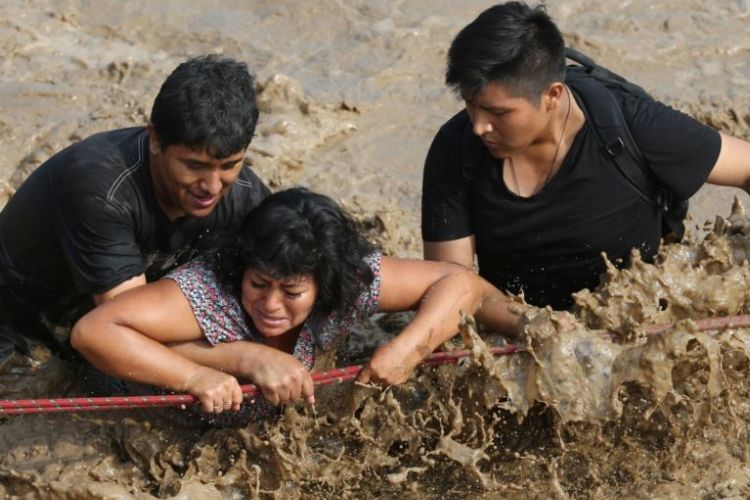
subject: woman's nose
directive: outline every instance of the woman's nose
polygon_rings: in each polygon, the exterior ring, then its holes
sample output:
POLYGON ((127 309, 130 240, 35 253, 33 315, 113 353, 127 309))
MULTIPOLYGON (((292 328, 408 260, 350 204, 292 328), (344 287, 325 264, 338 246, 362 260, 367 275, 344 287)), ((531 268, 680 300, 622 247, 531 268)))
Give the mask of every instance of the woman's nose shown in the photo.
POLYGON ((267 311, 270 312, 280 309, 282 302, 281 292, 273 290, 268 292, 264 298, 264 306, 267 311))

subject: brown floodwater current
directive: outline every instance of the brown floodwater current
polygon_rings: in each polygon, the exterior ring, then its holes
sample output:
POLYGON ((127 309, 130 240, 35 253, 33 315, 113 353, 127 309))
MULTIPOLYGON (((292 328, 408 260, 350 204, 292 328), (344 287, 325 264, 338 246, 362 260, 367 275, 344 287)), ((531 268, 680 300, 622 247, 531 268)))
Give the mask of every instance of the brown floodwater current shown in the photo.
MULTIPOLYGON (((422 369, 405 385, 386 389, 349 384, 320 388, 316 415, 304 407, 287 407, 279 419, 253 427, 216 429, 191 424, 184 411, 169 409, 11 417, 0 420, 0 493, 21 498, 275 498, 385 497, 557 498, 740 498, 750 495, 750 329, 730 326, 705 331, 695 320, 750 313, 749 279, 750 222, 739 202, 729 218, 719 218, 703 241, 664 247, 654 264, 643 263, 635 253, 632 265, 622 270, 611 267, 597 290, 578 292, 572 316, 518 304, 525 321, 524 352, 494 357, 469 317, 465 318, 458 346, 471 349, 471 356, 458 364, 422 369), (651 335, 645 326, 666 323, 674 325, 651 335)), ((73 375, 64 363, 39 351, 31 359, 17 358, 5 366, 0 385, 15 388, 11 396, 45 393, 73 375)), ((388 333, 398 322, 382 322, 356 334, 338 354, 338 363, 353 362, 364 344, 356 340, 388 333)))
MULTIPOLYGON (((699 320, 750 313, 750 220, 737 205, 729 215, 730 190, 703 188, 691 202, 695 224, 688 243, 664 247, 654 265, 635 257, 627 269, 610 268, 597 289, 579 292, 570 317, 517 304, 527 323, 522 353, 492 357, 469 317, 462 327, 462 342, 474 355, 457 365, 419 370, 407 384, 386 390, 347 384, 319 388, 317 414, 304 407, 287 407, 278 420, 250 428, 208 428, 177 408, 0 417, 0 498, 41 499, 423 498, 750 498, 750 329, 731 327, 704 331, 699 320), (647 334, 653 324, 675 324, 657 334, 647 334)), ((273 189, 302 184, 340 199, 386 252, 403 256, 420 256, 419 207, 422 162, 436 129, 462 105, 443 83, 446 48, 459 29, 490 4, 484 1, 410 0, 227 1, 5 0, 0 17, 0 149, 0 206, 36 166, 60 149, 97 131, 145 124, 153 97, 167 73, 188 56, 219 52, 247 62, 257 77, 261 118, 246 160, 273 189)), ((750 139, 750 4, 747 0, 624 2, 616 0, 558 0, 549 6, 568 43, 647 88, 654 96, 727 133, 750 139)), ((0 399, 54 397, 77 393, 75 368, 40 348, 27 358, 16 356, 0 368, 0 399)), ((333 359, 318 368, 361 362, 377 343, 398 331, 404 316, 382 316, 358 329, 333 359)))

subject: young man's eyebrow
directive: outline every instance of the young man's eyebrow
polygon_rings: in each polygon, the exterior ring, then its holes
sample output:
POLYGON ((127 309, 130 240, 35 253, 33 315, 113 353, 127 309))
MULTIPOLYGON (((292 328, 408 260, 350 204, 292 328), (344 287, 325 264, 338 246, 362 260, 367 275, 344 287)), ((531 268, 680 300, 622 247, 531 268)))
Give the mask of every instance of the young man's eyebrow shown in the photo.
POLYGON ((489 111, 495 113, 503 113, 509 111, 510 108, 504 107, 485 106, 480 104, 477 104, 477 106, 484 110, 489 111))

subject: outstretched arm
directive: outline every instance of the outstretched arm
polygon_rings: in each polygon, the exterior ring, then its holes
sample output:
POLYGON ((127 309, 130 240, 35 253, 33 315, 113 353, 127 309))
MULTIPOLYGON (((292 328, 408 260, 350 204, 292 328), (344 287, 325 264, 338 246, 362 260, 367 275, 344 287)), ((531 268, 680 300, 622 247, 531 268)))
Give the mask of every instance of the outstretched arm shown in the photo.
POLYGON ((707 180, 709 183, 726 186, 731 186, 743 189, 750 194, 750 142, 721 133, 721 150, 715 165, 709 175, 707 180))
POLYGON ((362 382, 375 381, 390 384, 397 384, 405 381, 419 362, 427 356, 442 343, 457 334, 461 313, 474 314, 486 299, 488 303, 482 315, 496 326, 513 329, 517 319, 509 310, 506 302, 502 302, 504 296, 491 285, 471 271, 461 266, 447 263, 383 257, 381 268, 381 288, 380 311, 399 311, 416 309, 416 316, 399 335, 377 350, 358 378, 362 382))

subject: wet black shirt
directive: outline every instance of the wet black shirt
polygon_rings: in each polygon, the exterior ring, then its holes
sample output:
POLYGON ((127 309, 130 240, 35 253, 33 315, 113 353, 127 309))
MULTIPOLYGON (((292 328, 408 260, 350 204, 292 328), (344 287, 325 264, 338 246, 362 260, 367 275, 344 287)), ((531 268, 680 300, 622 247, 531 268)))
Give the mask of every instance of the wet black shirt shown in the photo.
MULTIPOLYGON (((426 242, 447 241, 475 235, 479 273, 500 288, 516 293, 523 292, 528 303, 562 309, 572 306, 571 293, 584 288, 595 288, 605 267, 601 252, 617 264, 626 264, 631 249, 638 248, 646 259, 653 257, 659 245, 661 222, 657 209, 637 194, 602 150, 588 121, 578 133, 559 170, 539 192, 528 198, 519 197, 505 186, 502 175, 503 161, 492 158, 480 139, 471 134, 471 124, 466 111, 460 111, 439 130, 428 153, 424 170, 422 204, 422 236, 426 242), (479 158, 470 166, 461 158, 479 158)), ((673 109, 653 100, 624 93, 615 93, 631 132, 659 181, 679 196, 686 198, 694 194, 705 181, 718 157, 722 142, 718 132, 673 109)))
POLYGON ((0 289, 31 309, 44 313, 52 323, 65 324, 62 318, 76 308, 91 307, 91 295, 104 292, 131 278, 144 273, 149 281, 159 278, 169 270, 193 257, 198 252, 209 251, 216 243, 216 237, 220 230, 234 226, 269 193, 268 189, 247 166, 210 215, 203 218, 186 216, 171 222, 158 205, 151 185, 148 155, 148 135, 145 128, 139 127, 96 134, 57 153, 31 174, 0 213, 0 289))

